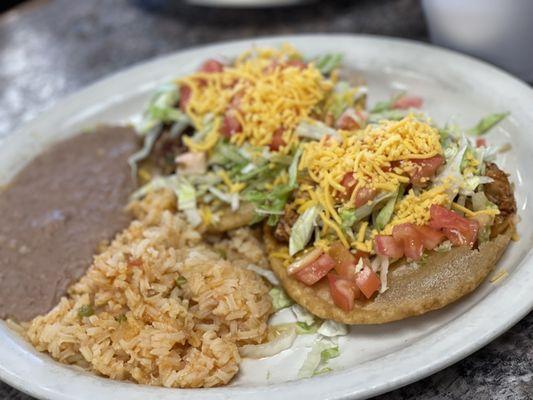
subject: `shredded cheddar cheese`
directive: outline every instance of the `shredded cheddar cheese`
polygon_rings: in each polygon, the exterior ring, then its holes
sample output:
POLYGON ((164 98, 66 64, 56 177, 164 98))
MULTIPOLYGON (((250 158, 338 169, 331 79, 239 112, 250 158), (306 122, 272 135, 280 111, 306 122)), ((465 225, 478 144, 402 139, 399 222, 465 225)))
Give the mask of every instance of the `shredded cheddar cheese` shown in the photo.
POLYGON ((430 207, 435 204, 445 206, 449 206, 450 201, 447 192, 449 186, 446 184, 442 184, 416 195, 412 190, 397 203, 395 207, 394 217, 390 222, 380 233, 388 235, 392 234, 392 230, 394 226, 405 223, 412 223, 418 225, 426 225, 430 219, 430 207))
POLYGON ((427 123, 418 120, 412 114, 400 121, 386 121, 377 126, 370 125, 363 131, 350 135, 343 134, 342 141, 324 137, 320 142, 312 142, 304 144, 304 152, 300 165, 300 169, 307 169, 312 179, 323 187, 329 186, 330 190, 325 191, 332 197, 345 191, 341 184, 346 173, 352 173, 358 189, 365 186, 380 190, 394 191, 400 183, 405 183, 410 180, 405 174, 413 169, 414 165, 408 161, 396 166, 395 161, 429 158, 442 153, 439 137, 437 130, 427 123))
POLYGON ((362 223, 361 224, 357 236, 357 241, 359 242, 363 242, 365 237, 366 230, 368 226, 368 222, 366 221, 362 223))
POLYGON ((464 156, 465 166, 462 172, 466 175, 470 175, 475 174, 475 173, 479 167, 479 160, 469 151, 467 151, 464 156))
MULTIPOLYGON (((320 205, 324 211, 320 215, 323 222, 322 234, 326 234, 331 229, 343 243, 347 242, 345 232, 340 228, 342 221, 337 211, 337 206, 345 204, 354 204, 357 190, 365 186, 379 192, 395 192, 400 184, 410 182, 409 173, 416 167, 410 160, 429 158, 442 153, 438 131, 427 123, 419 120, 412 114, 399 121, 385 121, 376 126, 369 126, 364 130, 356 132, 340 131, 341 140, 325 137, 319 141, 306 143, 298 169, 307 172, 314 185, 301 185, 300 192, 307 193, 314 203, 320 205), (343 180, 348 172, 352 174, 355 188, 347 202, 343 180)), ((409 193, 395 206, 395 218, 382 230, 381 234, 391 234, 393 226, 407 222, 423 225, 429 221, 429 209, 432 204, 449 205, 449 198, 446 192, 448 185, 441 185, 416 196, 413 192, 409 193)), ((368 223, 364 222, 360 226, 356 238, 352 245, 359 250, 368 251, 372 249, 372 242, 365 239, 368 223)), ((301 213, 309 206, 305 203, 300 203, 296 208, 297 212, 301 213)), ((378 232, 372 232, 373 237, 378 232)))
MULTIPOLYGON (((223 71, 214 73, 198 72, 178 80, 179 84, 191 88, 191 94, 185 110, 198 130, 202 129, 206 115, 211 114, 222 117, 230 110, 240 125, 240 131, 233 134, 230 140, 241 146, 245 141, 257 146, 270 145, 275 132, 281 130, 285 149, 298 141, 293 131, 299 122, 308 117, 315 106, 324 99, 333 87, 333 82, 325 78, 313 64, 303 66, 291 65, 290 60, 302 58, 292 47, 285 46, 280 49, 256 49, 239 56, 233 65, 225 67, 223 71)), ((194 151, 203 151, 215 139, 210 135, 210 142, 202 147, 189 141, 185 143, 194 151)))
POLYGON ((501 270, 499 270, 490 280, 491 283, 496 284, 505 278, 509 275, 507 271, 508 270, 503 269, 501 270))

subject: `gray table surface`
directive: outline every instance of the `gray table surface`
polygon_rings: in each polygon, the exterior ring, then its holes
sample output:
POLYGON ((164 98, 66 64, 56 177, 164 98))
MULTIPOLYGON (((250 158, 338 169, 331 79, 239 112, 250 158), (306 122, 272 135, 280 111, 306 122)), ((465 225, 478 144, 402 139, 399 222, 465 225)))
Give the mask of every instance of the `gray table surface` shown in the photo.
MULTIPOLYGON (((7 135, 24 121, 33 117, 62 97, 111 73, 146 59, 194 45, 226 40, 273 34, 328 32, 366 33, 402 37, 427 41, 427 32, 418 0, 398 0, 324 1, 306 8, 292 8, 281 11, 240 11, 197 9, 162 0, 129 1, 125 0, 36 0, 28 3, 0 16, 0 137, 7 135)), ((426 399, 533 399, 533 312, 495 341, 458 363, 421 381, 375 398, 381 400, 426 399)), ((30 397, 0 382, 0 399, 30 400, 30 397)))

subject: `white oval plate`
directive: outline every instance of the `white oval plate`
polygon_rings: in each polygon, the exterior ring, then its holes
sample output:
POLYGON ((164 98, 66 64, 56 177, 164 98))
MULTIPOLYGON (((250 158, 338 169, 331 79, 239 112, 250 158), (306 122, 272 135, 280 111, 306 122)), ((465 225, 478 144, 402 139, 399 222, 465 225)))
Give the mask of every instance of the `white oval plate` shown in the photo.
POLYGON ((334 51, 343 53, 347 64, 365 74, 370 86, 370 103, 387 98, 392 90, 406 89, 425 98, 426 108, 438 123, 444 123, 452 117, 465 128, 471 126, 481 117, 491 112, 508 110, 513 113, 488 136, 490 143, 512 142, 513 150, 502 157, 503 168, 511 172, 516 187, 519 212, 523 222, 519 226, 521 241, 512 244, 497 268, 508 270, 509 276, 497 285, 486 282, 472 294, 445 309, 395 323, 377 326, 353 327, 349 336, 340 339, 341 356, 331 362, 335 372, 304 380, 294 380, 307 351, 308 338, 300 337, 293 348, 271 358, 257 361, 244 360, 240 374, 228 387, 190 390, 157 388, 109 380, 55 362, 46 355, 37 352, 4 325, 0 324, 0 378, 19 389, 41 398, 52 399, 144 400, 148 398, 169 399, 270 399, 274 398, 329 399, 362 398, 391 390, 429 375, 463 358, 483 346, 513 325, 533 308, 533 266, 531 251, 533 240, 533 210, 525 206, 533 190, 533 174, 524 174, 533 169, 533 136, 529 134, 533 126, 533 92, 528 86, 494 67, 468 57, 426 45, 401 40, 345 35, 308 35, 248 40, 199 48, 178 53, 139 65, 97 83, 67 98, 23 127, 0 146, 0 184, 4 183, 31 157, 52 142, 100 122, 126 122, 140 111, 154 87, 179 75, 193 71, 205 58, 216 56, 233 56, 253 45, 275 45, 289 41, 308 56, 334 51))

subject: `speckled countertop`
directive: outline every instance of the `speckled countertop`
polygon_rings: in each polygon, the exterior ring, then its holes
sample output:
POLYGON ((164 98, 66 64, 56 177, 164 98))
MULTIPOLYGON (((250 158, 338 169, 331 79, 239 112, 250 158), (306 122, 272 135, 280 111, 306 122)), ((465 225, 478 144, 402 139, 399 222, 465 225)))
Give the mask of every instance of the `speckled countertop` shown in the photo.
MULTIPOLYGON (((331 32, 369 33, 427 40, 426 29, 418 0, 397 0, 323 1, 309 7, 256 11, 197 9, 184 6, 178 1, 152 0, 137 1, 117 0, 35 0, 0 16, 0 137, 8 134, 22 122, 34 116, 60 98, 111 73, 143 60, 197 44, 272 34, 331 32)), ((495 341, 462 361, 426 379, 376 398, 382 400, 419 399, 427 400, 448 399, 476 400, 533 399, 533 312, 523 320, 495 341)), ((31 398, 0 382, 0 399, 30 400, 31 398)))

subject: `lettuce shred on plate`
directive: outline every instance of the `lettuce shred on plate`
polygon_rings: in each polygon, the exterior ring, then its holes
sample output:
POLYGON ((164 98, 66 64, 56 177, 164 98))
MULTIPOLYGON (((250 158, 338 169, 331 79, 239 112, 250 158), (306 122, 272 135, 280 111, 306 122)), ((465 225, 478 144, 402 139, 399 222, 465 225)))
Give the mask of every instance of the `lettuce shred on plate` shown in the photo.
MULTIPOLYGON (((253 206, 253 215, 245 224, 263 223, 271 227, 276 240, 287 243, 286 252, 275 255, 284 260, 290 276, 310 286, 326 278, 335 305, 349 312, 357 299, 369 299, 377 293, 386 291, 389 265, 401 258, 422 262, 426 250, 448 251, 455 246, 470 246, 489 239, 490 229, 500 211, 481 189, 493 180, 486 175, 486 168, 499 150, 486 145, 483 135, 506 117, 507 113, 491 114, 466 131, 454 125, 439 127, 421 111, 423 99, 402 92, 366 110, 366 87, 340 69, 342 55, 330 54, 307 58, 286 44, 279 49, 253 48, 230 61, 208 60, 195 72, 161 88, 153 97, 137 128, 144 141, 144 148, 129 161, 144 184, 135 195, 142 196, 151 190, 163 187, 172 188, 178 199, 178 206, 193 226, 216 226, 227 211, 238 213, 246 206, 253 206), (172 173, 160 177, 150 158, 164 135, 182 146, 177 156, 166 160, 172 173)), ((331 338, 346 331, 343 327, 330 322, 318 328, 319 339, 300 371, 300 376, 310 376, 323 370, 328 360, 339 355, 331 338)), ((250 347, 243 353, 262 356, 284 348, 300 333, 315 332, 315 321, 294 305, 297 320, 296 327, 283 332, 271 346, 250 347)), ((293 303, 279 288, 270 291, 276 311, 288 307, 293 303)))

